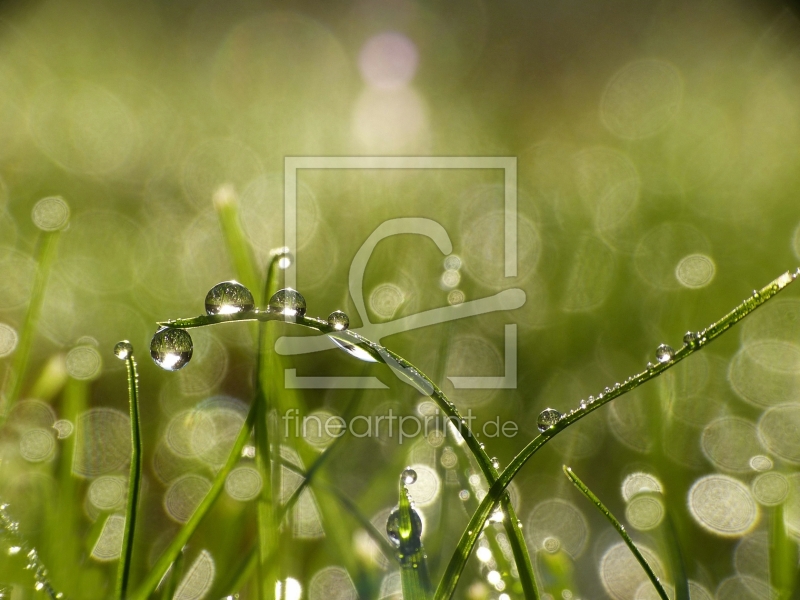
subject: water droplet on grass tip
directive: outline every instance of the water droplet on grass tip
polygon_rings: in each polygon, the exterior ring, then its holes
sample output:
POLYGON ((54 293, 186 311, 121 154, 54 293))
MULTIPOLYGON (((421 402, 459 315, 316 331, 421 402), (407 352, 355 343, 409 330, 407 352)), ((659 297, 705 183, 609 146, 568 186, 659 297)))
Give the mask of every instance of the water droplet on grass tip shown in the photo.
POLYGON ((165 370, 174 371, 181 369, 190 361, 193 351, 193 343, 191 337, 186 330, 165 327, 158 330, 153 336, 150 347, 151 356, 156 364, 165 370))
POLYGON ((491 464, 494 469, 499 469, 500 465, 499 461, 496 457, 492 457, 491 460, 491 464))
POLYGON ((334 329, 338 331, 342 331, 349 328, 349 318, 347 314, 340 310, 336 310, 329 315, 327 320, 329 325, 334 329))
POLYGON ((210 289, 205 299, 205 307, 207 315, 218 315, 235 314, 252 311, 255 305, 253 297, 250 291, 244 285, 232 280, 219 283, 210 289))
POLYGON ((414 484, 417 480, 417 472, 413 469, 409 467, 405 468, 401 475, 402 482, 407 485, 414 484))
POLYGON ((543 432, 557 424, 562 417, 561 413, 554 409, 550 408, 545 408, 539 415, 537 421, 538 429, 543 432))
POLYGON ((422 524, 420 516, 415 509, 410 508, 411 526, 411 530, 407 536, 403 536, 401 530, 401 521, 399 508, 395 508, 390 514, 387 520, 386 531, 390 541, 397 547, 401 547, 404 543, 418 544, 422 533, 422 524), (403 537, 407 537, 404 541, 403 537))
POLYGON ((685 345, 690 346, 694 345, 697 341, 697 336, 695 332, 689 331, 683 336, 683 341, 685 345))
POLYGON ((669 346, 665 344, 662 344, 657 347, 656 352, 656 357, 659 363, 666 363, 670 361, 674 358, 674 350, 669 346))
POLYGON ((133 351, 133 346, 128 340, 124 340, 117 343, 114 348, 114 355, 121 360, 126 360, 132 355, 133 351))
POLYGON ((277 264, 278 268, 284 270, 288 268, 292 265, 293 261, 293 256, 290 251, 288 247, 284 246, 271 251, 272 256, 277 257, 277 264))
POLYGON ((306 302, 303 296, 298 292, 290 288, 284 288, 275 293, 269 301, 269 310, 286 316, 295 318, 304 316, 306 312, 306 302))

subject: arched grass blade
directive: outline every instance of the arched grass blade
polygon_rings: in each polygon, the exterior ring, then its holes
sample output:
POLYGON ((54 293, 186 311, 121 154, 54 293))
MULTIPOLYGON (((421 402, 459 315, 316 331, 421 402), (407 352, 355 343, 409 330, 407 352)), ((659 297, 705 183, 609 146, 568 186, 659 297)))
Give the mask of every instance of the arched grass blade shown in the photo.
POLYGON ((580 479, 566 464, 563 468, 565 474, 582 494, 593 503, 595 507, 599 510, 620 535, 646 573, 662 600, 670 600, 664 588, 656 575, 622 525, 599 499, 580 479))
POLYGON ((124 359, 126 363, 129 399, 131 430, 131 442, 132 446, 127 505, 123 537, 122 551, 119 561, 117 578, 116 597, 121 600, 126 597, 130 578, 132 555, 137 518, 137 512, 141 487, 142 469, 142 452, 141 431, 138 398, 138 375, 136 362, 131 348, 124 359))
POLYGON ((574 423, 613 400, 629 392, 664 372, 695 352, 703 348, 753 311, 768 301, 800 276, 800 269, 792 273, 786 272, 738 305, 733 310, 705 329, 697 332, 690 343, 680 348, 670 360, 648 367, 645 371, 630 377, 621 385, 603 394, 595 401, 564 415, 557 423, 544 431, 525 446, 491 486, 478 509, 473 515, 462 536, 435 594, 435 600, 442 600, 452 597, 467 560, 475 545, 485 522, 515 476, 534 454, 553 437, 574 423))

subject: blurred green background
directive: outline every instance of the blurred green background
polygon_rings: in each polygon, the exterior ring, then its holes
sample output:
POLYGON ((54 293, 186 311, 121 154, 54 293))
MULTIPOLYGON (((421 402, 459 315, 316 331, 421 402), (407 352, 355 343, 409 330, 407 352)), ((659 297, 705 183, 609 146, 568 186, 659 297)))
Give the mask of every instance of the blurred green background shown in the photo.
MULTIPOLYGON (((283 245, 283 172, 285 156, 517 156, 518 276, 503 277, 503 179, 500 170, 305 170, 298 175, 297 286, 315 317, 340 309, 361 325, 348 289, 349 266, 358 248, 383 221, 400 217, 433 218, 449 232, 459 270, 428 239, 404 234, 379 243, 365 271, 363 293, 370 320, 379 323, 518 287, 526 292, 525 306, 392 335, 382 342, 420 367, 480 423, 497 418, 519 424, 518 436, 486 441, 502 466, 536 434, 536 417, 545 406, 564 411, 643 368, 661 342, 679 347, 685 330, 704 327, 800 260, 800 22, 794 7, 777 2, 535 2, 474 0, 234 2, 11 2, 0 8, 0 373, 7 381, 32 288, 37 231, 36 202, 60 195, 70 207, 69 224, 61 234, 21 396, 0 436, 0 496, 50 568, 54 586, 74 599, 110 598, 116 569, 109 516, 122 507, 129 445, 125 372, 111 351, 118 340, 131 339, 140 361, 146 486, 134 560, 135 584, 192 510, 223 460, 251 400, 255 351, 249 324, 194 330, 195 358, 179 374, 160 371, 146 355, 156 321, 202 314, 205 294, 215 283, 236 277, 211 199, 224 184, 235 190, 243 231, 262 270, 272 249, 283 245), (502 376, 506 324, 518 326, 517 389, 455 391, 447 376, 502 376)), ((556 599, 649 597, 644 578, 608 526, 559 471, 568 463, 625 523, 668 573, 670 539, 657 515, 670 509, 697 598, 769 598, 770 565, 767 532, 779 504, 791 536, 800 536, 800 298, 793 288, 711 347, 560 435, 525 467, 512 488, 543 591, 556 599), (623 481, 639 471, 658 480, 664 496, 641 496, 622 498, 623 481)), ((434 580, 439 578, 484 484, 456 454, 450 433, 400 443, 385 436, 344 438, 319 477, 351 499, 380 530, 397 498, 396 477, 406 464, 418 465, 422 480, 410 488, 425 519, 424 539, 434 580)), ((337 500, 312 486, 281 535, 284 598, 367 598, 398 598, 396 570, 337 500)), ((237 590, 225 585, 254 542, 256 472, 249 457, 185 553, 209 583, 178 598, 218 598, 237 590)), ((358 414, 424 414, 432 408, 382 366, 368 369, 342 352, 332 351, 280 359, 299 376, 377 375, 389 390, 300 390, 307 410, 341 415, 352 397, 358 414)), ((494 577, 496 558, 471 560, 456 596, 475 600, 520 597, 513 572, 494 577)), ((38 598, 20 560, 0 559, 0 584, 13 585, 12 598, 38 598)), ((286 457, 307 468, 329 440, 289 438, 286 457)), ((284 471, 283 494, 298 483, 284 471)))

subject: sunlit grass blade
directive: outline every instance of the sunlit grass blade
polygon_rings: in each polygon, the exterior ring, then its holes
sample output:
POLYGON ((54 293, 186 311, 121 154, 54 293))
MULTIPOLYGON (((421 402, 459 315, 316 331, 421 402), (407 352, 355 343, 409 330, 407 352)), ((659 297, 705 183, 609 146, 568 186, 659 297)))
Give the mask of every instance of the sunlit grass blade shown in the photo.
POLYGON ((670 562, 672 570, 675 590, 675 600, 690 600, 689 582, 680 542, 671 509, 666 509, 665 527, 667 535, 667 550, 670 556, 670 562))
POLYGON ((390 538, 396 545, 396 555, 400 564, 401 582, 404 600, 427 600, 432 590, 427 565, 427 560, 421 538, 422 532, 422 525, 419 517, 412 505, 411 498, 406 486, 405 473, 400 477, 399 488, 399 501, 398 508, 390 514, 387 528, 390 538))
POLYGON ((620 535, 646 573, 662 600, 670 600, 666 591, 648 563, 626 531, 624 527, 599 499, 580 479, 566 464, 563 468, 564 473, 572 482, 575 486, 604 516, 620 535))
POLYGON ((142 476, 142 448, 138 393, 138 374, 132 346, 127 342, 120 342, 115 349, 117 356, 125 360, 127 373, 131 430, 131 441, 132 447, 128 489, 128 494, 122 548, 118 569, 116 593, 117 598, 122 600, 126 597, 129 584, 133 549, 142 476))
POLYGON ((798 549, 797 542, 790 537, 786 526, 784 515, 784 504, 780 504, 769 511, 769 549, 770 583, 776 592, 779 600, 787 600, 797 595, 798 559, 798 549))
POLYGON ((799 268, 795 273, 786 272, 738 305, 733 310, 705 329, 696 333, 690 343, 683 346, 668 360, 649 367, 645 371, 630 377, 622 384, 599 396, 597 400, 565 415, 555 424, 532 440, 520 451, 492 485, 465 529, 436 592, 435 599, 442 600, 452 597, 463 569, 478 539, 484 523, 514 477, 533 455, 553 437, 587 415, 615 399, 629 392, 664 372, 695 352, 703 348, 753 311, 768 301, 794 281, 800 274, 799 268))
POLYGON ((180 552, 166 575, 166 579, 162 582, 163 586, 161 596, 162 600, 173 600, 178 584, 182 578, 183 572, 184 552, 180 552))
POLYGON ((150 596, 156 588, 167 570, 173 563, 205 517, 223 490, 226 478, 240 460, 242 451, 249 438, 255 420, 255 402, 251 407, 245 422, 242 426, 232 447, 225 464, 216 475, 208 492, 184 526, 180 529, 171 542, 159 557, 139 587, 128 597, 134 600, 144 600, 150 596))
POLYGON ((27 371, 31 349, 44 299, 46 285, 54 258, 60 232, 42 232, 37 242, 35 253, 35 259, 37 267, 30 298, 20 333, 18 343, 6 382, 3 396, 0 400, 0 427, 5 421, 9 412, 19 398, 27 371))
POLYGON ((239 281, 251 291, 258 289, 260 278, 257 273, 249 244, 245 239, 239 221, 238 203, 235 191, 231 185, 224 185, 215 192, 213 202, 223 234, 228 252, 239 281))

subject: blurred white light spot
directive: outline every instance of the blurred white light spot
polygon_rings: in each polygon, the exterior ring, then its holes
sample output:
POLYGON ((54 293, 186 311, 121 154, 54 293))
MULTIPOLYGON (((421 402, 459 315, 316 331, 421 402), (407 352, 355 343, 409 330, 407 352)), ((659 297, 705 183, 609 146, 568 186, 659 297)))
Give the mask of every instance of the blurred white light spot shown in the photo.
POLYGON ((384 32, 367 39, 360 52, 358 61, 359 69, 364 80, 368 85, 381 89, 394 89, 407 85, 414 77, 418 64, 418 53, 415 44, 405 35, 395 32, 384 32))
POLYGON ((396 312, 403 303, 405 299, 403 292, 398 286, 389 283, 385 283, 376 287, 370 295, 369 300, 370 308, 380 317, 387 320, 393 318, 396 312))
POLYGON ((105 522, 100 535, 91 552, 91 556, 96 560, 103 562, 111 561, 117 559, 121 554, 124 533, 125 517, 120 515, 110 515, 105 522))
POLYGON ((771 453, 795 464, 800 463, 800 438, 797 433, 800 429, 800 406, 793 404, 788 404, 769 409, 762 416, 759 422, 758 427, 761 440, 771 453))
POLYGON ((690 512, 699 525, 711 532, 724 537, 739 537, 751 530, 758 520, 758 509, 747 486, 735 479, 724 475, 713 474, 698 479, 689 490, 688 501, 690 512))
POLYGON ((675 270, 675 275, 678 281, 684 286, 690 288, 701 288, 707 285, 713 280, 715 273, 715 266, 713 260, 709 257, 703 254, 692 254, 681 259, 675 270))
POLYGON ((662 521, 665 515, 665 510, 663 505, 658 498, 650 496, 637 496, 631 500, 625 510, 626 518, 633 528, 642 531, 648 531, 657 527, 662 521))
POLYGON ((704 428, 701 438, 701 446, 706 457, 720 469, 737 472, 747 472, 751 470, 751 457, 764 453, 759 441, 755 425, 748 420, 737 417, 722 417, 711 422, 704 428))
POLYGON ((239 467, 232 470, 226 479, 225 486, 226 492, 233 498, 240 501, 247 501, 256 498, 260 492, 262 487, 262 479, 260 473, 255 469, 251 467, 239 467))
POLYGON ((66 368, 69 375, 75 379, 82 380, 90 380, 98 376, 102 367, 102 359, 98 351, 94 348, 90 346, 79 346, 70 350, 66 357, 66 368))
POLYGON ((758 471, 766 471, 770 470, 773 466, 773 462, 769 457, 762 455, 755 455, 750 460, 750 466, 753 470, 758 471))
POLYGON ((620 69, 611 79, 602 97, 600 111, 603 124, 614 134, 624 139, 640 139, 652 136, 662 130, 676 115, 681 105, 683 94, 683 86, 680 74, 673 65, 662 60, 646 59, 633 62, 620 69))
POLYGON ((495 585, 501 581, 502 577, 500 573, 496 570, 492 570, 487 573, 487 580, 491 585, 495 585))
POLYGON ((436 471, 425 465, 421 464, 416 464, 410 466, 417 474, 417 479, 415 483, 409 487, 412 498, 416 505, 423 507, 431 504, 438 496, 441 486, 441 481, 436 471))
POLYGON ((176 590, 173 600, 201 600, 206 597, 211 589, 215 575, 215 563, 210 553, 206 550, 202 550, 189 569, 176 590))
POLYGON ((69 437, 73 433, 74 427, 71 421, 62 419, 63 420, 57 420, 52 427, 56 430, 58 439, 65 439, 69 437))
POLYGON ((15 350, 18 342, 18 334, 14 328, 4 323, 0 323, 0 358, 8 356, 15 350))
POLYGON ((476 555, 479 561, 483 562, 487 562, 492 559, 492 554, 491 549, 485 546, 480 546, 476 551, 476 555))
POLYGON ((356 101, 353 116, 353 135, 366 152, 409 152, 426 150, 429 143, 428 112, 424 99, 412 88, 402 88, 391 90, 366 88, 356 101))
POLYGON ((460 282, 461 278, 459 271, 455 270, 446 270, 443 274, 441 278, 442 285, 447 288, 453 288, 457 286, 460 282))
POLYGON ((56 196, 44 198, 38 201, 34 206, 31 213, 32 220, 37 227, 44 231, 56 231, 63 228, 67 224, 70 214, 70 210, 68 205, 63 198, 56 196))
POLYGON ((100 510, 112 510, 121 507, 127 495, 127 479, 117 476, 102 476, 93 481, 89 486, 88 495, 89 500, 93 506, 100 510))
POLYGON ((347 571, 343 568, 335 566, 329 566, 318 571, 310 580, 308 588, 309 592, 309 600, 356 600, 358 596, 354 585, 347 571))
POLYGON ((55 448, 55 442, 54 437, 50 431, 36 428, 26 431, 20 439, 19 446, 20 453, 24 459, 30 462, 41 462, 46 460, 52 456, 55 448))
POLYGON ((176 521, 183 523, 187 522, 208 492, 211 488, 211 483, 204 477, 189 474, 180 477, 171 484, 164 497, 164 507, 168 515, 176 521))
POLYGON ((630 501, 633 497, 641 493, 651 492, 662 493, 663 489, 661 484, 657 478, 650 474, 642 472, 636 472, 627 476, 623 482, 622 487, 622 494, 623 498, 626 502, 630 501))
POLYGON ((582 512, 570 502, 560 499, 551 499, 538 504, 529 515, 526 530, 529 543, 535 548, 544 548, 548 538, 554 538, 560 545, 562 549, 574 558, 580 555, 586 546, 588 535, 588 524, 582 512))
POLYGON ((765 506, 776 506, 782 503, 788 496, 790 489, 788 480, 782 474, 775 472, 769 472, 758 475, 754 480, 752 484, 753 495, 759 503, 765 506))
POLYGON ((453 290, 448 293, 447 300, 449 305, 457 305, 462 304, 465 300, 465 295, 463 291, 459 290, 453 290))
MULTIPOLYGON (((650 582, 646 574, 624 542, 619 542, 608 549, 602 557, 600 567, 600 574, 603 586, 610 595, 617 600, 628 600, 634 597, 640 585, 645 582, 650 582)), ((639 550, 660 580, 664 577, 664 571, 659 559, 650 549, 643 545, 637 544, 639 550)))

